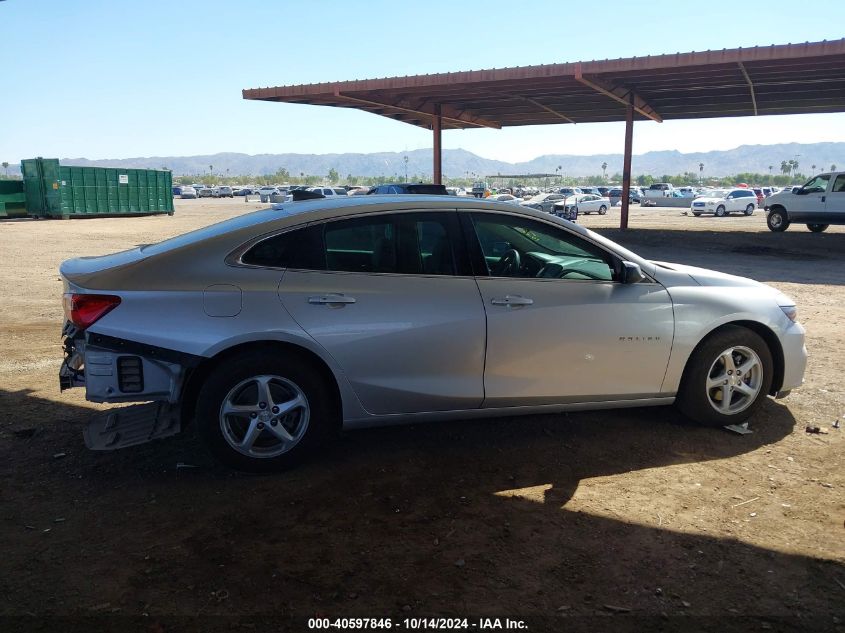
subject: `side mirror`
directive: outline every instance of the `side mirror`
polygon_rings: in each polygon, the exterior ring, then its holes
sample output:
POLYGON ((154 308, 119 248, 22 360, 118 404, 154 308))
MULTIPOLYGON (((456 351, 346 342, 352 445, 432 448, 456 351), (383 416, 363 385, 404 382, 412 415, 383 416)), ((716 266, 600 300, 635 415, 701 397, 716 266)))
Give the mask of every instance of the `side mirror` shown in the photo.
POLYGON ((622 261, 621 280, 622 284, 631 284, 638 283, 644 280, 645 277, 639 265, 633 262, 627 261, 622 261))
POLYGON ((802 187, 801 187, 796 190, 795 190, 792 192, 796 195, 804 195, 808 192, 802 187))

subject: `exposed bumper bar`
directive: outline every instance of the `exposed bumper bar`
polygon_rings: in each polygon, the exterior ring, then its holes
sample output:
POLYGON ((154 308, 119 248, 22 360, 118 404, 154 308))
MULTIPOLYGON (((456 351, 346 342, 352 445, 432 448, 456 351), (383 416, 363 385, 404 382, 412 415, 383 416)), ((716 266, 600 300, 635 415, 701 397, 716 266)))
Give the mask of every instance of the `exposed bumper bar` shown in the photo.
POLYGON ((180 423, 179 408, 162 402, 155 402, 114 409, 94 415, 83 430, 83 435, 86 446, 92 450, 112 450, 145 443, 155 439, 171 436, 180 432, 181 428, 180 423))
POLYGON ((61 390, 82 386, 86 387, 86 399, 95 402, 138 402, 163 401, 175 404, 179 401, 186 370, 197 365, 200 359, 195 356, 131 341, 90 333, 78 333, 65 327, 65 359, 59 371, 59 382, 61 390))

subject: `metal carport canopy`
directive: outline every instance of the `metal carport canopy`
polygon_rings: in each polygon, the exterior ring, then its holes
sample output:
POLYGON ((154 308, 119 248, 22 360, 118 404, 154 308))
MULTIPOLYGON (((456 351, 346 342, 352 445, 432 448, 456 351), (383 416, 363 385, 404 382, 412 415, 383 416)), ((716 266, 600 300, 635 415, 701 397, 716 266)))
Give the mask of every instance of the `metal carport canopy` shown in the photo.
MULTIPOLYGON (((488 127, 627 121, 622 187, 630 185, 631 143, 633 120, 669 120, 742 116, 845 112, 845 39, 839 40, 592 61, 498 69, 249 89, 242 90, 244 99, 356 108, 434 131, 434 182, 441 182, 441 130, 488 127)), ((627 226, 627 195, 623 194, 622 227, 627 226)))

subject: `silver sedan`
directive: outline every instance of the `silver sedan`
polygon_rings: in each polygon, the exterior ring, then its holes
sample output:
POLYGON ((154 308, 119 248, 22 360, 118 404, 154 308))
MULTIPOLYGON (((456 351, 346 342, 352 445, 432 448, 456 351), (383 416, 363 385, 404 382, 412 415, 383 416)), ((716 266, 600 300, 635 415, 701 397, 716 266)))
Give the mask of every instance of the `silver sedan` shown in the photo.
POLYGON ((605 215, 610 207, 610 200, 599 195, 591 194, 576 194, 572 196, 568 196, 565 200, 555 203, 553 213, 565 217, 575 211, 574 215, 597 213, 601 215, 605 215))
POLYGON ((214 455, 234 468, 263 472, 288 467, 313 452, 334 430, 413 420, 456 419, 572 410, 676 404, 687 417, 706 425, 724 425, 746 421, 770 395, 780 397, 802 384, 806 360, 803 331, 792 299, 761 283, 689 266, 649 261, 586 229, 547 214, 506 203, 438 196, 373 196, 296 202, 245 215, 162 242, 107 256, 70 259, 61 265, 65 294, 65 360, 60 371, 61 388, 84 387, 91 402, 146 403, 111 409, 93 419, 84 430, 85 443, 92 449, 113 449, 176 434, 195 423, 214 455))

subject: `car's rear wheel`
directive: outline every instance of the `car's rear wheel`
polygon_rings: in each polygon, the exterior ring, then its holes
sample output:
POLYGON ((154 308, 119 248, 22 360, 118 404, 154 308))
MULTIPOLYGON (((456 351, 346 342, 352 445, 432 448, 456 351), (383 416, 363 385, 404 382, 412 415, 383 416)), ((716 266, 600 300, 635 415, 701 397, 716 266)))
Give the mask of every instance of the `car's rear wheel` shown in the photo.
POLYGON ((239 470, 257 472, 270 472, 282 470, 302 461, 337 425, 337 415, 330 390, 318 372, 310 368, 307 363, 297 362, 267 352, 249 351, 222 363, 210 373, 199 393, 196 414, 199 429, 211 453, 224 464, 239 470))
POLYGON ((778 208, 772 208, 767 215, 767 225, 770 230, 774 232, 783 232, 789 227, 790 222, 784 209, 778 208))
POLYGON ((737 326, 726 326, 712 334, 700 344, 689 358, 678 394, 677 405, 686 416, 703 425, 710 426, 722 426, 740 423, 749 418, 761 405, 769 391, 772 383, 773 365, 771 353, 765 341, 756 333, 746 328, 737 326))
POLYGON ((607 208, 605 205, 601 205, 599 209, 599 214, 601 215, 605 215, 607 212, 607 208))
POLYGON ((755 207, 753 204, 748 204, 744 212, 746 216, 749 216, 753 214, 755 207))
POLYGON ((829 226, 829 224, 809 223, 811 224, 807 224, 807 228, 812 232, 817 233, 824 232, 829 226))
POLYGON ((724 217, 726 214, 726 210, 725 206, 721 205, 720 205, 716 208, 715 212, 715 216, 718 217, 724 217))

